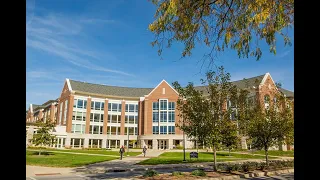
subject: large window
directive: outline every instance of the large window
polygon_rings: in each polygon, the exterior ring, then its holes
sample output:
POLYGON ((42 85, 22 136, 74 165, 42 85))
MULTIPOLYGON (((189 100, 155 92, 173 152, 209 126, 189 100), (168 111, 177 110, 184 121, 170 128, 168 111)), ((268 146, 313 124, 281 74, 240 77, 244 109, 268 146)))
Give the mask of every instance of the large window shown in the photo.
POLYGON ((167 126, 160 126, 160 134, 167 134, 167 126))
POLYGON ((74 103, 73 107, 76 108, 86 109, 87 107, 87 100, 78 99, 74 99, 74 103))
POLYGON ((83 147, 84 143, 84 139, 75 138, 71 138, 71 142, 72 148, 79 148, 83 147))
POLYGON ((64 113, 63 124, 66 124, 67 114, 68 104, 68 100, 66 100, 65 103, 64 109, 64 113))
POLYGON ((85 134, 85 124, 72 124, 72 128, 71 131, 72 133, 76 133, 85 134))
POLYGON ((175 126, 168 126, 168 134, 175 134, 175 126))
POLYGON ((99 110, 103 111, 104 109, 104 102, 101 102, 91 101, 91 109, 94 110, 99 110))
POLYGON ((169 102, 168 106, 168 110, 175 110, 175 102, 169 102))
POLYGON ((135 133, 135 129, 136 131, 137 129, 133 127, 125 127, 125 135, 127 135, 128 134, 128 130, 129 128, 129 135, 137 135, 137 130, 135 133))
POLYGON ((122 112, 121 111, 122 104, 120 103, 108 103, 108 111, 118 112, 122 112))
POLYGON ((159 112, 153 112, 153 122, 159 122, 159 112))
POLYGON ((109 114, 108 117, 108 123, 121 123, 121 115, 119 115, 109 114))
POLYGON ((89 134, 103 134, 103 125, 98 126, 100 125, 90 125, 89 134))
POLYGON ((79 121, 86 121, 86 112, 82 112, 74 111, 73 112, 72 120, 79 121))
POLYGON ((104 114, 96 113, 90 113, 90 121, 93 122, 103 122, 103 118, 104 114))
POLYGON ((159 102, 153 102, 153 110, 159 110, 159 102))
POLYGON ((160 122, 167 122, 167 111, 160 111, 160 122))
POLYGON ((125 112, 138 112, 138 105, 136 104, 126 104, 125 109, 126 107, 125 112))
POLYGON ((168 114, 168 122, 175 122, 175 111, 169 111, 168 114))
POLYGON ((89 139, 89 148, 102 148, 102 139, 89 139))
POLYGON ((120 135, 120 127, 112 126, 107 126, 107 134, 116 135, 120 135))
POLYGON ((159 126, 153 126, 153 134, 159 134, 159 126))
POLYGON ((167 104, 168 100, 160 100, 160 110, 167 110, 167 104))
POLYGON ((130 115, 126 115, 125 118, 125 123, 130 124, 138 124, 138 116, 130 115))

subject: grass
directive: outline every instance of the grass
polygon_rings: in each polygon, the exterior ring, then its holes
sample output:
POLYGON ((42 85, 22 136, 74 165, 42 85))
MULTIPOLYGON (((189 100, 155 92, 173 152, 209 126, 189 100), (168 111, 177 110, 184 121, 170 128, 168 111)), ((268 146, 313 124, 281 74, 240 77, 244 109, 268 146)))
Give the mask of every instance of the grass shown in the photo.
MULTIPOLYGON (((92 154, 96 154, 111 155, 120 156, 119 152, 117 151, 100 150, 90 150, 74 149, 69 150, 57 149, 45 149, 48 151, 55 151, 68 152, 85 153, 92 154)), ((129 156, 135 156, 141 154, 141 152, 130 152, 129 150, 129 156)), ((128 154, 126 153, 123 155, 125 156, 128 154)))
MULTIPOLYGON (((168 152, 161 154, 159 157, 147 159, 147 160, 139 162, 138 164, 143 165, 147 165, 168 164, 178 164, 182 163, 183 157, 183 153, 181 152, 168 152)), ((229 156, 230 155, 226 152, 217 152, 217 162, 232 161, 240 160, 253 159, 265 159, 265 157, 263 156, 256 156, 249 154, 239 154, 233 153, 229 156)), ((190 153, 186 151, 186 163, 207 162, 213 162, 213 153, 211 152, 199 152, 199 159, 193 158, 190 161, 190 153)), ((269 159, 275 159, 273 158, 269 157, 271 158, 269 159)))
POLYGON ((38 152, 36 151, 28 151, 27 149, 26 154, 26 164, 29 165, 45 166, 50 167, 75 167, 82 166, 94 163, 112 160, 117 159, 117 157, 101 156, 86 155, 70 154, 61 153, 49 152, 42 152, 43 155, 38 156, 38 152))
MULTIPOLYGON (((294 151, 285 151, 273 150, 269 150, 268 153, 268 155, 273 156, 279 156, 290 157, 294 157, 294 151)), ((261 150, 263 151, 255 151, 254 154, 258 154, 265 155, 265 151, 261 150)))

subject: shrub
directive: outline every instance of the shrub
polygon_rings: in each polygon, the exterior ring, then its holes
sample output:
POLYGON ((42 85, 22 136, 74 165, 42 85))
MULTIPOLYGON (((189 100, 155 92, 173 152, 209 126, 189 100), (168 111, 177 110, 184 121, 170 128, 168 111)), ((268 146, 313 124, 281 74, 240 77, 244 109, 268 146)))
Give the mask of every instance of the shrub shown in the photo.
POLYGON ((254 162, 244 162, 241 166, 241 168, 243 172, 247 172, 257 169, 258 163, 254 162))
POLYGON ((259 162, 259 166, 258 169, 263 171, 264 170, 266 169, 266 163, 265 162, 261 162, 260 164, 259 162))
POLYGON ((178 176, 183 175, 183 173, 179 171, 174 171, 173 173, 172 171, 172 176, 178 176))
POLYGON ((197 176, 206 176, 206 174, 203 170, 200 169, 192 171, 192 173, 190 174, 197 176))
POLYGON ((178 145, 177 144, 176 149, 183 149, 183 146, 178 145))
POLYGON ((158 174, 158 172, 152 169, 148 169, 144 174, 143 177, 151 177, 159 175, 158 174))

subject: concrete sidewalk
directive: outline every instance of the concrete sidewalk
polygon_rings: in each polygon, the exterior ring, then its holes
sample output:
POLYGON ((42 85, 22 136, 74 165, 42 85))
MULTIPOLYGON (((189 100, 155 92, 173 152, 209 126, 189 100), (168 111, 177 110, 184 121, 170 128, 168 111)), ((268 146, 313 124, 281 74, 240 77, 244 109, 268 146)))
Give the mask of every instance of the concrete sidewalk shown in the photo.
POLYGON ((74 173, 73 168, 62 168, 50 167, 46 167, 36 166, 26 165, 26 177, 41 175, 58 174, 58 175, 63 174, 67 174, 74 173))

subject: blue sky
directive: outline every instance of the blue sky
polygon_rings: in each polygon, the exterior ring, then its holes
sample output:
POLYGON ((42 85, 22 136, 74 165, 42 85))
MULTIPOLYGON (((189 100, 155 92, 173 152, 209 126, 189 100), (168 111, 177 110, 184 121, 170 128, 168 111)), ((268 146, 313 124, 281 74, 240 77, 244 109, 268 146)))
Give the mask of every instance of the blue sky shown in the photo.
MULTIPOLYGON (((193 81, 196 85, 200 84, 199 78, 203 78, 206 68, 201 68, 199 61, 208 49, 202 46, 195 48, 191 57, 180 59, 182 50, 181 45, 174 45, 169 49, 163 51, 163 61, 157 54, 157 47, 153 48, 150 43, 154 38, 153 34, 147 30, 148 26, 153 20, 155 8, 148 0, 58 0, 27 0, 26 35, 26 72, 26 108, 31 104, 41 104, 50 99, 56 99, 60 94, 66 78, 87 82, 118 86, 137 87, 155 87, 163 78, 170 83, 177 81, 184 85, 193 81)), ((218 55, 217 65, 223 65, 230 74, 233 81, 264 74, 269 71, 275 82, 281 82, 284 89, 294 91, 294 45, 284 47, 283 41, 279 38, 277 45, 277 55, 270 54, 268 47, 262 42, 263 57, 258 61, 253 58, 239 59, 236 52, 228 50, 218 55)), ((288 30, 293 43, 293 29, 288 30)))

